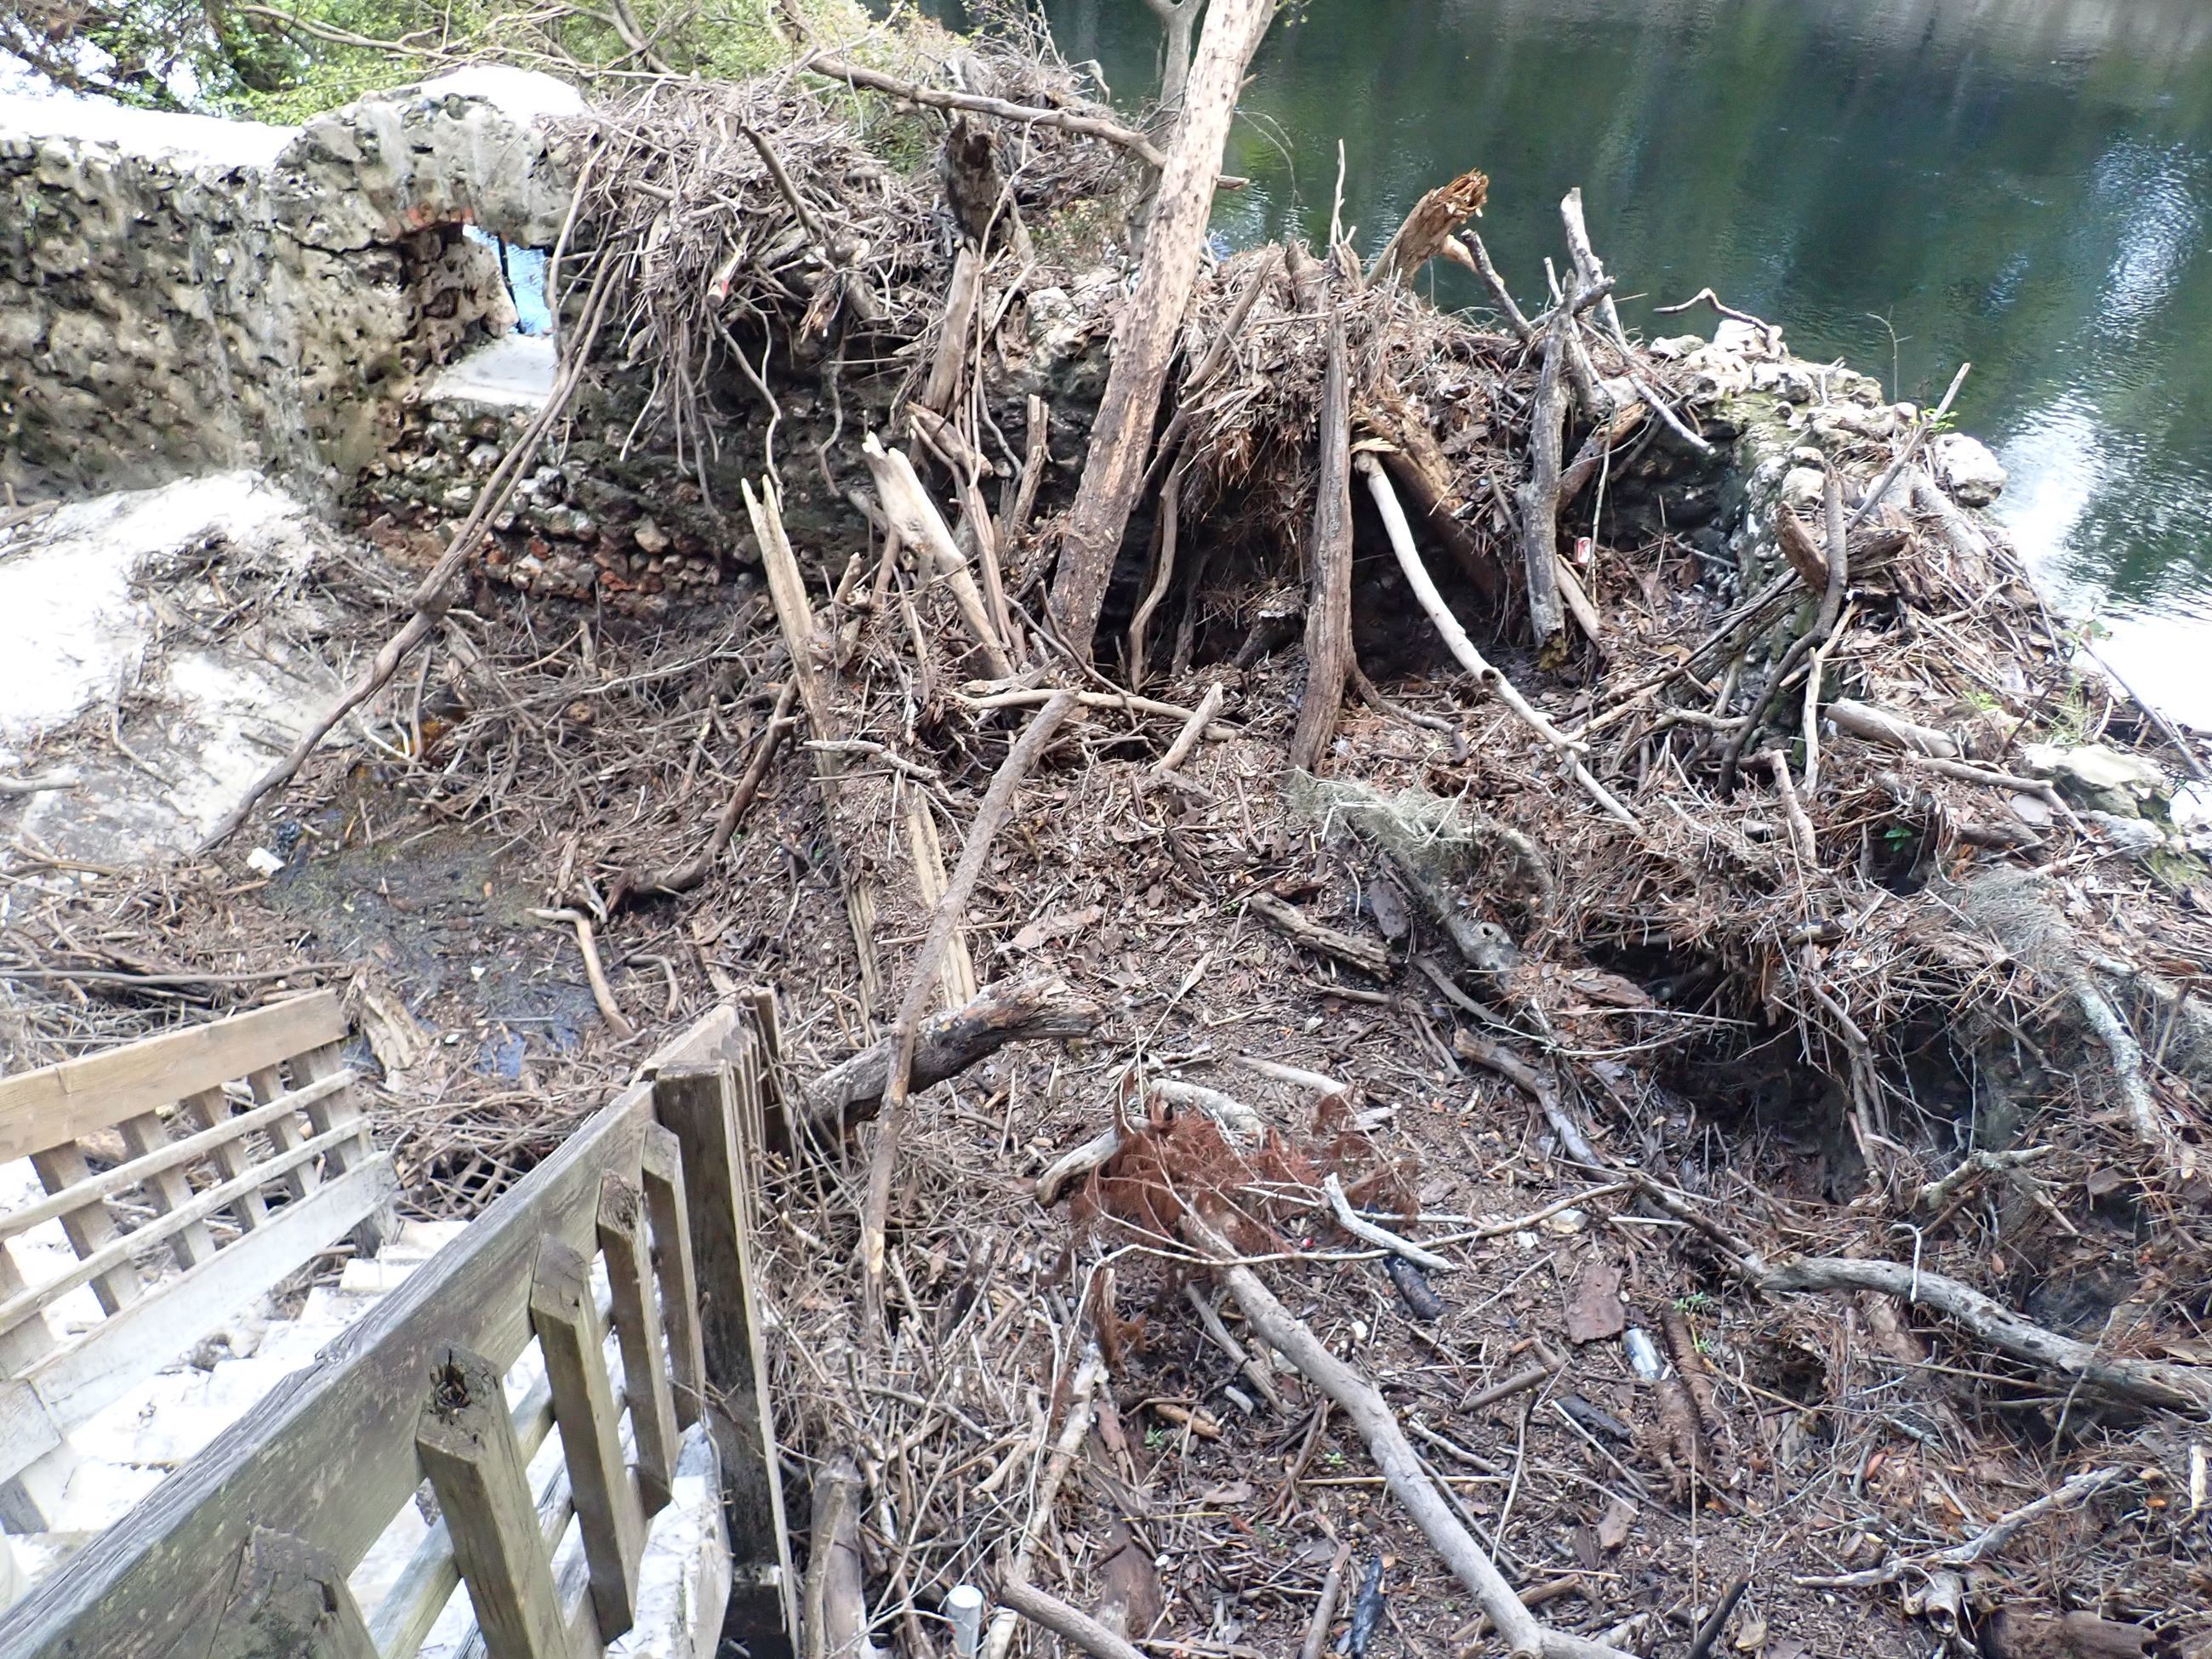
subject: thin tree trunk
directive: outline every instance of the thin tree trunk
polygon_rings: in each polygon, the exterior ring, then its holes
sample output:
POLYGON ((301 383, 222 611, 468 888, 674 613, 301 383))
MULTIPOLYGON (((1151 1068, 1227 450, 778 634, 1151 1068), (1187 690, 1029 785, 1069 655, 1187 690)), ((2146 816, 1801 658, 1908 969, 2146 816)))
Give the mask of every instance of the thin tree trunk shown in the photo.
POLYGON ((1290 750, 1293 767, 1316 772, 1335 733, 1352 660, 1351 582, 1352 547, 1346 329, 1342 309, 1332 307, 1321 431, 1319 479, 1310 547, 1311 584, 1305 638, 1309 676, 1290 750))
POLYGON ((1162 127, 1170 126, 1182 108, 1190 71, 1193 38, 1202 0, 1146 0, 1146 3, 1158 19, 1164 30, 1162 82, 1158 101, 1162 127))
POLYGON ((1064 532, 1052 602, 1062 639, 1079 659, 1088 659, 1108 587, 1140 483, 1164 380, 1200 261, 1223 149, 1246 66, 1272 18, 1275 0, 1212 0, 1186 89, 1184 112, 1165 162, 1145 239, 1139 283, 1123 307, 1113 340, 1112 366, 1079 491, 1064 532))

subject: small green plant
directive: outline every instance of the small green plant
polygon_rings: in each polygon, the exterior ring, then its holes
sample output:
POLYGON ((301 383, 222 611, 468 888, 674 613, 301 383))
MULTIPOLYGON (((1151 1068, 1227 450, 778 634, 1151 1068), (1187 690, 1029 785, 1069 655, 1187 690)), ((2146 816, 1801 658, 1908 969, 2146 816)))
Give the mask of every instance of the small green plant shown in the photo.
POLYGON ((1691 1291, 1675 1298, 1674 1306, 1677 1311, 1686 1314, 1694 1314, 1705 1312, 1715 1306, 1714 1299, 1707 1293, 1701 1291, 1691 1291))

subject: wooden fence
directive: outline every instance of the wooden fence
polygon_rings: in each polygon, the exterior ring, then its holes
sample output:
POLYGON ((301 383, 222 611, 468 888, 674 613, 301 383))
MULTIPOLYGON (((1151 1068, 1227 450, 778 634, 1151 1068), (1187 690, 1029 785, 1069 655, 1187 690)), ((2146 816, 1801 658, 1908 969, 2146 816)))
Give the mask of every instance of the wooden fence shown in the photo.
POLYGON ((15 1659, 233 1659, 272 1655, 400 1659, 414 1655, 464 1580, 489 1659, 592 1656, 630 1626, 647 1525, 666 1500, 678 1434, 703 1418, 720 1452, 736 1580, 724 1629, 763 1659, 787 1648, 793 1589, 749 1261, 750 1201, 764 1092, 773 1088, 773 1015, 764 1000, 750 1010, 720 1009, 666 1049, 562 1147, 330 1347, 313 1367, 294 1375, 0 1622, 0 1652, 15 1659), (375 1605, 363 1607, 348 1581, 400 1510, 427 1491, 441 1516, 375 1605), (561 1454, 556 1477, 533 1492, 525 1471, 556 1428, 561 1454), (556 1581, 556 1544, 580 1534, 580 1583, 556 1581), (504 1381, 529 1352, 542 1360, 541 1381, 512 1398, 504 1381), (592 1287, 602 1256, 609 1293, 603 1306, 592 1287), (619 1363, 605 1358, 609 1316, 619 1363))
POLYGON ((47 1195, 0 1215, 0 1242, 57 1219, 77 1259, 70 1268, 32 1287, 0 1247, 0 1518, 15 1531, 42 1530, 75 1463, 66 1437, 204 1338, 349 1230, 363 1253, 373 1253, 395 1190, 389 1158, 377 1152, 341 1050, 349 1029, 338 998, 325 991, 0 1080, 0 1163, 29 1158, 47 1195), (46 1311, 70 1293, 88 1285, 104 1316, 66 1344, 56 1337, 46 1311), (158 1251, 181 1270, 149 1287, 136 1261, 158 1251), (112 1131, 115 1142, 95 1173, 82 1142, 112 1131))

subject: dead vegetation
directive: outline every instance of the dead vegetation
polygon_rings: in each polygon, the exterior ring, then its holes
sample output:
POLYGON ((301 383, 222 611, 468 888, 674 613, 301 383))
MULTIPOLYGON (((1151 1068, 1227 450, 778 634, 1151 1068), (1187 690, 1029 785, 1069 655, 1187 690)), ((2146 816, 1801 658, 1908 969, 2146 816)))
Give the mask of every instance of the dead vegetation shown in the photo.
MULTIPOLYGON (((1116 269, 1070 263, 1053 216, 1146 197, 1139 145, 1056 64, 1004 46, 842 89, 818 62, 742 88, 653 84, 580 137, 585 190, 561 265, 573 313, 608 319, 575 374, 645 385, 633 435, 692 477, 718 445, 759 457, 743 501, 761 574, 652 625, 556 611, 488 585, 386 609, 426 642, 356 706, 383 774, 364 788, 322 753, 253 822, 264 838, 347 792, 340 823, 264 892, 222 854, 150 878, 73 872, 19 844, 12 869, 19 1053, 238 1000, 319 955, 362 1005, 419 1202, 480 1204, 665 1027, 756 982, 777 988, 793 1104, 758 1218, 789 1480, 815 1493, 808 1654, 937 1647, 936 1610, 964 1582, 996 1594, 983 1646, 1000 1659, 1030 1620, 1092 1655, 1345 1653, 1901 1653, 1973 1642, 2001 1657, 2206 1650, 2212 1170, 2205 1169, 2205 876, 2160 826, 2160 794, 2027 750, 2054 734, 2191 771, 2197 757, 2074 665, 2001 538, 1946 496, 1925 448, 1942 421, 1792 359, 1763 324, 1661 349, 1627 337, 1571 197, 1559 291, 1494 331, 1428 308, 1398 280, 1432 256, 1493 267, 1463 219, 1468 181, 1425 204, 1370 274, 1343 245, 1189 259, 1150 393, 1048 406, 1036 389, 1116 337, 1115 368, 1145 347, 1116 269), (515 897, 471 939, 545 963, 595 947, 602 1030, 574 1055, 485 1077, 431 1033, 491 1053, 515 1032, 451 973, 426 989, 339 922, 276 904, 318 859, 467 826, 505 849, 486 886, 515 897), (793 477, 813 473, 868 521, 868 553, 828 564, 785 523, 793 477), (786 438, 781 398, 867 366, 900 392, 801 443, 786 438), (945 180, 883 161, 890 108, 951 105, 945 180), (1052 588, 1071 524, 1104 574, 1052 588)), ((1188 116, 1154 155, 1210 192, 1220 140, 1188 116)))

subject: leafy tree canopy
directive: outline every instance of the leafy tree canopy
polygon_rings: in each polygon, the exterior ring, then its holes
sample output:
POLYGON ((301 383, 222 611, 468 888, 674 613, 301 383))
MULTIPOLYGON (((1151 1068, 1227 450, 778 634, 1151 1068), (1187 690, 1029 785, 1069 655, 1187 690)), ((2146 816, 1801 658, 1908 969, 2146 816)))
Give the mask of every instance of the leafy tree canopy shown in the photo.
POLYGON ((787 33, 795 20, 837 38, 866 25, 854 0, 14 0, 0 11, 0 52, 55 87, 131 104, 293 122, 371 91, 424 78, 470 62, 500 61, 599 84, 665 71, 730 78, 757 71, 788 56, 787 33))

